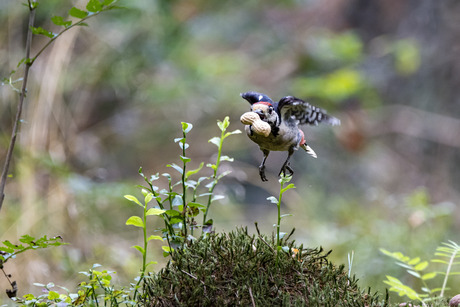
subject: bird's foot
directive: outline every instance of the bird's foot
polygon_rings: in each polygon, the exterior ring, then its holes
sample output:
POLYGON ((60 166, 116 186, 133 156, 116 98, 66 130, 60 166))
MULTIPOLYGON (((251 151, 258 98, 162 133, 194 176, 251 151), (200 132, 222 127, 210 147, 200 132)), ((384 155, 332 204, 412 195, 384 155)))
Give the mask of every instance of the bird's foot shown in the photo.
POLYGON ((281 176, 282 173, 284 176, 292 176, 294 172, 293 171, 289 164, 290 163, 285 163, 287 164, 284 164, 279 173, 278 176, 281 176), (289 174, 287 173, 288 171, 289 173, 289 174))
POLYGON ((259 174, 262 181, 265 182, 269 180, 266 178, 265 171, 265 165, 261 165, 259 168, 259 174))

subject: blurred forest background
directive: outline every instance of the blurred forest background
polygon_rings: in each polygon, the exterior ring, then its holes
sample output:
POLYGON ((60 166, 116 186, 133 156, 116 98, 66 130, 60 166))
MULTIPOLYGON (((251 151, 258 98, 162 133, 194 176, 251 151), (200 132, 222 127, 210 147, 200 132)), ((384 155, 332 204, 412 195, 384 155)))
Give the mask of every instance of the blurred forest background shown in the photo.
MULTIPOLYGON (((142 183, 137 170, 142 165, 145 175, 172 171, 165 164, 179 161, 179 149, 172 139, 181 136, 180 121, 190 122, 195 126, 188 138, 193 166, 215 159, 216 149, 207 139, 220 134, 215 121, 230 115, 230 130, 244 129, 238 118, 250 107, 238 94, 250 90, 260 91, 277 100, 286 95, 295 95, 327 110, 343 122, 339 127, 304 127, 308 142, 319 156, 316 160, 299 151, 292 160, 296 189, 286 193, 281 211, 294 215, 283 220, 282 231, 296 227, 295 239, 307 246, 333 249, 332 259, 336 264, 347 263, 347 254, 354 252, 353 270, 364 285, 383 292, 385 275, 393 275, 410 284, 414 280, 379 251, 379 247, 431 260, 437 246, 448 239, 460 243, 460 154, 460 2, 453 0, 342 0, 232 1, 139 0, 121 2, 125 9, 112 11, 91 19, 88 26, 72 29, 56 41, 32 67, 21 130, 0 215, 0 240, 16 241, 22 234, 60 236, 71 245, 22 255, 4 268, 19 282, 20 294, 39 290, 31 284, 52 282, 73 289, 81 279, 77 272, 87 270, 96 262, 116 272, 121 282, 137 277, 141 259, 132 246, 141 240, 140 230, 123 225, 128 217, 139 212, 123 195, 139 193, 136 185, 142 183)), ((211 207, 210 215, 219 233, 245 225, 254 233, 254 221, 258 222, 263 232, 270 233, 276 220, 276 207, 265 198, 278 193, 277 173, 287 153, 273 153, 268 160, 268 183, 262 183, 257 172, 262 153, 243 133, 229 138, 223 153, 235 158, 235 162, 222 165, 233 172, 218 185, 219 193, 228 197, 211 207)), ((28 10, 16 0, 1 0, 0 8, 0 77, 7 77, 24 55, 28 10)), ((19 97, 8 85, 0 86, 0 157, 3 164, 19 97)), ((55 15, 65 16, 72 5, 85 5, 85 1, 41 0, 35 25, 54 30, 50 18, 55 15)), ((164 262, 159 245, 151 250, 158 271, 164 262)), ((47 38, 34 36, 34 50, 41 48, 47 38)), ((161 226, 161 220, 152 220, 151 231, 161 226)), ((8 287, 4 278, 0 278, 1 289, 8 287)), ((2 289, 0 301, 7 299, 2 289)))

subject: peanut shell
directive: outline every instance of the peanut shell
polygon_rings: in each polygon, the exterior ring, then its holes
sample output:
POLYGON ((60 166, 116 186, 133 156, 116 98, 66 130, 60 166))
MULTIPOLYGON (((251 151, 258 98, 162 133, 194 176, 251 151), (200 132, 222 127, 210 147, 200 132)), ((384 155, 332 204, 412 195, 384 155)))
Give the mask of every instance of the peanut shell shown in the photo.
POLYGON ((252 125, 253 129, 254 132, 260 135, 265 135, 263 136, 268 137, 271 131, 271 128, 269 124, 261 120, 259 116, 256 113, 252 112, 246 112, 241 116, 240 121, 244 124, 248 125, 252 125))

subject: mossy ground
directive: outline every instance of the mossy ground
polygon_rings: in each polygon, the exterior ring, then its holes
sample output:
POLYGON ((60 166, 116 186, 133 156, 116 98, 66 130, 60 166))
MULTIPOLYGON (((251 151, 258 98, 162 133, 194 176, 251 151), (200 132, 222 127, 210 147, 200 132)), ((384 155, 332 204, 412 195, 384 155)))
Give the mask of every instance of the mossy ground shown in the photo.
POLYGON ((329 253, 325 253, 322 248, 306 249, 301 246, 296 246, 294 241, 284 241, 283 245, 288 247, 288 252, 282 251, 277 253, 274 238, 248 234, 247 229, 239 229, 233 232, 216 234, 197 240, 185 248, 178 251, 174 260, 158 273, 150 276, 146 283, 150 306, 309 306, 380 306, 387 305, 368 289, 360 289, 355 278, 349 278, 343 266, 334 266, 327 258, 329 253))

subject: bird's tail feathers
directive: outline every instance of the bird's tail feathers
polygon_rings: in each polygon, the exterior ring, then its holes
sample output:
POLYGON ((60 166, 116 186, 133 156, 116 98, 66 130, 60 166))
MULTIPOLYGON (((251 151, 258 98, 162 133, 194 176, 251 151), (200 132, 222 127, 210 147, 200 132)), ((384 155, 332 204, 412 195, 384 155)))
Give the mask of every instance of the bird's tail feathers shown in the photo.
POLYGON ((311 147, 306 144, 301 145, 301 147, 310 155, 314 158, 317 158, 317 154, 315 152, 311 147))

